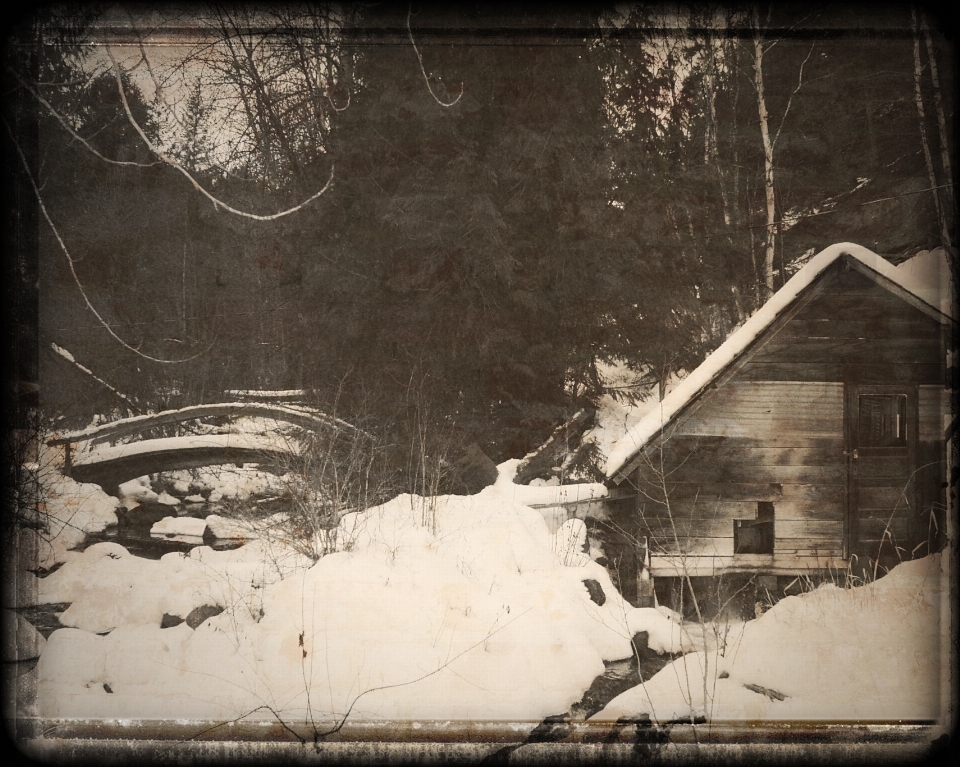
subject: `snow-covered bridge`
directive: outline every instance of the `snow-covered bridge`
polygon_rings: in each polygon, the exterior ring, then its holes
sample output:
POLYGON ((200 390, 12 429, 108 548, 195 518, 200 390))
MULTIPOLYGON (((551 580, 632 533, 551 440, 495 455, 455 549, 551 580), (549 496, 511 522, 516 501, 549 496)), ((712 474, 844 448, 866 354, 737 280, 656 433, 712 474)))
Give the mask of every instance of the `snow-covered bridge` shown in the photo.
POLYGON ((151 438, 110 445, 121 438, 147 434, 157 428, 203 418, 262 418, 293 425, 308 431, 333 430, 363 437, 368 435, 346 422, 324 414, 288 406, 245 402, 231 402, 200 405, 127 418, 77 431, 60 434, 47 443, 64 447, 64 473, 79 481, 97 483, 110 493, 124 481, 150 473, 231 463, 257 463, 266 468, 282 465, 302 450, 302 441, 278 431, 263 433, 195 433, 182 436, 151 438))

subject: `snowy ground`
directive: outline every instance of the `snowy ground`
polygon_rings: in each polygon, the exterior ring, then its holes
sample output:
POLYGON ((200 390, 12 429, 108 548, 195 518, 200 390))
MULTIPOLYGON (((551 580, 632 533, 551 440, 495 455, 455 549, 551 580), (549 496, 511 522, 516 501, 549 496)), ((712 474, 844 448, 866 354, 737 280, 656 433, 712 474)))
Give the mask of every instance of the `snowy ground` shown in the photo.
MULTIPOLYGON (((850 591, 831 587, 783 600, 758 619, 744 624, 711 626, 684 624, 666 610, 636 609, 622 601, 604 569, 585 554, 583 524, 571 519, 552 535, 541 513, 522 502, 554 503, 559 487, 524 488, 511 481, 516 462, 502 466, 499 482, 472 496, 399 496, 383 505, 344 516, 336 533, 336 552, 314 562, 277 537, 246 529, 250 542, 227 552, 201 545, 154 560, 141 559, 113 542, 74 551, 84 535, 109 525, 120 502, 95 487, 52 475, 45 507, 59 533, 51 545, 44 536, 24 531, 20 541, 34 540, 38 560, 19 562, 18 589, 5 591, 5 606, 70 603, 46 643, 22 619, 11 623, 19 658, 38 656, 36 711, 43 718, 227 720, 243 717, 282 720, 291 724, 388 719, 431 720, 535 721, 570 710, 609 662, 632 655, 631 637, 644 630, 655 652, 689 653, 614 700, 593 718, 599 721, 649 714, 656 722, 701 715, 714 719, 927 719, 940 715, 940 557, 907 563, 874 584, 850 591), (43 578, 31 575, 39 566, 63 565, 43 578)), ((166 527, 180 533, 179 523, 230 528, 230 519, 193 520, 172 514, 166 527)), ((219 490, 248 487, 229 473, 219 490)), ((563 491, 591 497, 599 488, 585 486, 563 491)), ((199 490, 184 479, 175 494, 199 490)))

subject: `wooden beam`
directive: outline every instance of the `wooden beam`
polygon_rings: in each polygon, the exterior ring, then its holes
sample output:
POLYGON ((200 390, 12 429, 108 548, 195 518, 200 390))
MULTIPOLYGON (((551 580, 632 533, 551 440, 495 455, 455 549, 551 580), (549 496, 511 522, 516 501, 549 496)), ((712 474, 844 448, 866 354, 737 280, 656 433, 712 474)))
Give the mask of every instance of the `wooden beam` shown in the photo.
POLYGON ((155 414, 127 418, 74 432, 67 432, 49 440, 46 444, 57 445, 89 440, 94 444, 117 438, 141 433, 157 427, 205 417, 234 416, 264 417, 287 422, 309 430, 326 429, 346 430, 371 439, 369 434, 342 420, 329 416, 306 413, 295 409, 271 404, 238 402, 206 404, 165 411, 155 414))

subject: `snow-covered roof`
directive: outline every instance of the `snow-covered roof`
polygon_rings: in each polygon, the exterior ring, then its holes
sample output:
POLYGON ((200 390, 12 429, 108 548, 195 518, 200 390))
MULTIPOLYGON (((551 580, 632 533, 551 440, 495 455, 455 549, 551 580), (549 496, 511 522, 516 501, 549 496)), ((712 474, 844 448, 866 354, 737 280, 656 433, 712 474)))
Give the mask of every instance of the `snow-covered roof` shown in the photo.
POLYGON ((613 445, 607 457, 604 472, 609 479, 617 474, 646 443, 668 425, 689 402, 700 393, 736 359, 836 260, 846 255, 898 286, 938 313, 947 317, 953 316, 949 292, 943 287, 949 278, 944 273, 945 260, 939 250, 921 254, 897 267, 870 250, 852 243, 839 243, 826 248, 808 262, 755 314, 733 333, 689 375, 682 381, 613 445), (924 263, 911 264, 919 259, 924 263))

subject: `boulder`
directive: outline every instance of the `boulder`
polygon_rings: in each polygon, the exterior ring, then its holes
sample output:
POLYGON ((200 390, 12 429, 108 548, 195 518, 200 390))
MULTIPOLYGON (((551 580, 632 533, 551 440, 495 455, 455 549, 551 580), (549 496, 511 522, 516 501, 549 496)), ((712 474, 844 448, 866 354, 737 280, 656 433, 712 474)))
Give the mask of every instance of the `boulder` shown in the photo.
POLYGON ((194 608, 186 618, 186 622, 189 627, 195 629, 205 621, 210 618, 220 614, 224 611, 223 607, 216 605, 203 605, 194 608))
POLYGON ((593 579, 584 579, 583 582, 589 593, 591 600, 601 607, 604 603, 605 604, 607 598, 599 582, 593 579))

